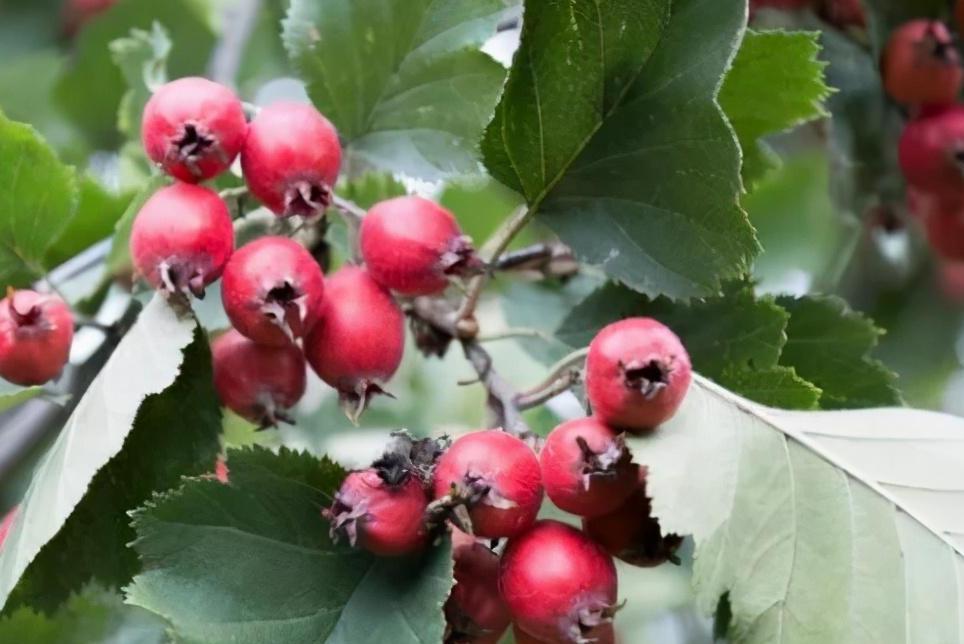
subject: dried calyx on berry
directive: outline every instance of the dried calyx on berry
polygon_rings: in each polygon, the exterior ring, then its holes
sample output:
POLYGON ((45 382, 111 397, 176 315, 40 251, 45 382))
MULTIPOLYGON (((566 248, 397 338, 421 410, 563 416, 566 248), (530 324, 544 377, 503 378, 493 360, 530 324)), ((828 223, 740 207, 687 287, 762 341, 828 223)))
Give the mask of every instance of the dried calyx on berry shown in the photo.
POLYGON ((55 295, 38 293, 30 290, 16 290, 8 288, 7 295, 0 303, 0 377, 12 383, 24 386, 39 385, 56 378, 68 361, 74 329, 73 315, 65 302, 55 295))
POLYGON ((892 33, 885 48, 882 61, 882 74, 886 91, 896 101, 910 105, 949 105, 955 102, 960 92, 964 77, 960 57, 950 32, 941 21, 921 19, 905 23, 892 33))

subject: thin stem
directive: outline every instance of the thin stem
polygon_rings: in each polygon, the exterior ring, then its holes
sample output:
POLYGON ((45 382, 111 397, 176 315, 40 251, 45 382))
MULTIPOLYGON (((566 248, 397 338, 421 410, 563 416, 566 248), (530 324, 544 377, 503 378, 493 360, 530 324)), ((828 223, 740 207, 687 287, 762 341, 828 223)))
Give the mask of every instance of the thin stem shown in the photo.
POLYGON ((521 327, 519 328, 511 328, 501 331, 489 334, 479 335, 476 339, 480 342, 489 342, 522 337, 537 337, 548 341, 552 339, 548 334, 538 329, 521 327))
POLYGON ((361 220, 366 216, 366 210, 359 206, 352 201, 339 196, 336 194, 332 194, 332 205, 348 220, 353 221, 356 225, 360 225, 361 220))
POLYGON ((542 382, 520 394, 520 397, 533 397, 550 388, 560 380, 566 379, 571 373, 576 372, 576 381, 578 381, 578 373, 588 354, 588 347, 571 352, 562 358, 550 367, 547 377, 542 382))
POLYGON ((237 200, 248 196, 249 192, 247 185, 223 189, 218 194, 222 200, 228 201, 229 200, 237 200))
POLYGON ((515 404, 521 410, 525 410, 540 406, 559 395, 569 390, 581 380, 578 371, 570 370, 548 386, 539 391, 524 394, 520 394, 516 397, 515 404))
POLYGON ((478 375, 480 380, 488 392, 488 405, 493 417, 493 425, 498 426, 510 433, 521 438, 529 438, 532 433, 522 416, 521 410, 516 403, 516 392, 493 368, 491 356, 479 343, 473 340, 461 342, 465 356, 478 375))

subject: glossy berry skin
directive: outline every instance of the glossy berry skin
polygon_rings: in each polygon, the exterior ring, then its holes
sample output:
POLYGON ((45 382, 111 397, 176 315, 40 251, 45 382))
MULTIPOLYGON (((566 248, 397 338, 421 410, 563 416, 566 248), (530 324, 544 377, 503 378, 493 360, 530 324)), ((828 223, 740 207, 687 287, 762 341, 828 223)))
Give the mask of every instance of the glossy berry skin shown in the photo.
POLYGON ((167 296, 190 293, 203 298, 205 286, 219 278, 233 250, 234 232, 227 206, 215 192, 205 187, 178 182, 155 193, 144 205, 136 216, 131 230, 130 251, 136 271, 149 283, 167 296))
POLYGON ((538 459, 531 448, 523 441, 501 430, 484 430, 463 435, 456 439, 438 461, 435 473, 434 492, 436 500, 453 493, 463 500, 471 520, 473 533, 477 536, 493 539, 514 536, 528 529, 534 522, 543 498, 543 489, 538 459))
POLYGON ((474 644, 497 644, 510 622, 510 615, 498 587, 500 560, 494 551, 471 536, 453 527, 452 538, 455 583, 445 607, 450 633, 446 641, 464 642, 474 644))
POLYGON ((323 514, 331 523, 332 539, 347 539, 350 544, 381 556, 396 556, 410 554, 424 547, 429 539, 424 524, 423 516, 427 506, 427 498, 421 482, 414 476, 404 476, 399 480, 385 480, 376 468, 349 473, 336 494, 334 504, 323 514))
POLYGON ((224 269, 221 292, 224 309, 234 328, 247 337, 261 344, 281 346, 303 337, 313 328, 321 313, 324 291, 324 280, 321 268, 308 251, 296 242, 286 237, 269 236, 260 238, 242 247, 233 254, 224 269))
POLYGON ((12 383, 24 386, 39 385, 58 377, 68 360, 74 329, 74 320, 69 307, 58 296, 26 290, 15 291, 11 289, 6 298, 0 301, 0 377, 12 383))
POLYGON ((262 109, 251 123, 241 156, 242 169, 249 189, 265 206, 279 216, 299 215, 309 217, 322 214, 330 202, 332 189, 337 179, 341 161, 341 147, 334 126, 312 106, 298 103, 280 102, 262 109))
POLYGON ((892 33, 885 48, 882 60, 882 75, 886 91, 897 102, 910 105, 949 105, 954 103, 960 92, 964 76, 959 55, 954 45, 952 36, 945 25, 939 21, 922 19, 905 23, 892 33))
POLYGON ((678 337, 664 325, 650 318, 630 318, 609 325, 602 329, 591 342, 586 363, 586 391, 594 413, 598 420, 611 427, 637 432, 650 430, 672 417, 680 405, 692 380, 690 360, 678 337))
POLYGON ((573 643, 592 641, 592 630, 610 623, 617 599, 617 578, 613 558, 582 532, 568 525, 552 520, 538 521, 529 531, 510 540, 502 557, 500 572, 500 587, 515 624, 526 633, 544 641, 573 643))
POLYGON ((539 456, 543 483, 547 495, 561 510, 585 517, 598 516, 616 509, 635 490, 639 468, 634 464, 621 436, 592 416, 565 422, 554 429, 548 436, 539 456))
POLYGON ((141 134, 143 146, 149 158, 172 176, 182 181, 194 183, 212 178, 227 170, 240 152, 247 133, 247 124, 240 100, 228 87, 200 77, 187 77, 170 82, 157 89, 144 108, 141 134))
POLYGON ((286 412, 301 399, 306 387, 306 362, 299 348, 293 344, 277 347, 257 344, 232 329, 217 338, 212 344, 214 383, 222 404, 244 418, 263 427, 275 426, 279 421, 292 422, 286 412))
POLYGON ((905 178, 912 187, 938 194, 960 193, 964 188, 964 113, 964 106, 953 106, 948 108, 927 110, 916 119, 907 124, 900 136, 898 154, 900 167, 905 178))
POLYGON ((360 233, 360 247, 367 269, 374 279, 385 287, 402 295, 414 296, 442 293, 448 284, 449 276, 470 274, 479 270, 482 264, 475 254, 470 239, 463 235, 455 218, 449 211, 431 201, 415 196, 405 196, 379 202, 369 210, 362 222, 360 233))

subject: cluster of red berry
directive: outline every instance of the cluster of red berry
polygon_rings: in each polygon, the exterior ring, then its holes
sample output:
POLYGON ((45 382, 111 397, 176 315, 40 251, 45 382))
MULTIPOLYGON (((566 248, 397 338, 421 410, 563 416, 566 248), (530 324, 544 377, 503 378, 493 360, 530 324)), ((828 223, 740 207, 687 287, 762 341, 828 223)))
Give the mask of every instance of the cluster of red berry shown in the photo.
POLYGON ((618 586, 613 555, 637 566, 654 566, 672 558, 682 539, 675 535, 662 535, 658 522, 651 516, 645 485, 646 468, 633 463, 623 432, 648 433, 675 414, 691 382, 690 358, 677 337, 665 326, 649 318, 631 318, 607 326, 592 340, 585 366, 586 391, 594 416, 563 423, 551 432, 538 454, 524 440, 497 429, 464 434, 453 441, 405 441, 366 469, 350 473, 326 511, 333 536, 382 556, 410 554, 426 546, 447 523, 452 525, 456 585, 446 606, 450 642, 495 643, 512 622, 518 642, 612 642, 618 586), (554 520, 536 520, 545 493, 559 509, 582 517, 582 531, 554 520))

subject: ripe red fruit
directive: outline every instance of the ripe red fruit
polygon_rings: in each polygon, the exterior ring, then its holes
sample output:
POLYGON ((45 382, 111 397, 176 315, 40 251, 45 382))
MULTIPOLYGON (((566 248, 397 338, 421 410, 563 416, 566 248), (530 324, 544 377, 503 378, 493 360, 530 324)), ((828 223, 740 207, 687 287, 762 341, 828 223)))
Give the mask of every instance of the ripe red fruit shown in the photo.
POLYGON ((133 223, 130 240, 130 250, 135 268, 152 286, 168 296, 179 293, 191 293, 200 298, 204 296, 204 287, 219 278, 233 250, 234 234, 231 219, 226 205, 216 193, 204 187, 178 182, 155 193, 140 210, 133 223))
POLYGON ((247 125, 241 102, 230 89, 218 83, 199 77, 187 77, 170 82, 157 89, 145 106, 141 133, 143 146, 149 158, 163 168, 165 172, 182 181, 194 183, 215 177, 228 169, 241 150, 247 131, 247 125))
POLYGON ((268 208, 280 216, 301 215, 307 217, 322 214, 330 202, 332 189, 337 179, 341 161, 341 148, 336 131, 330 122, 310 105, 282 102, 262 109, 252 122, 241 155, 244 177, 251 192, 268 208))
POLYGON ((500 563, 498 555, 488 547, 471 536, 453 527, 452 537, 455 585, 445 606, 445 612, 451 632, 445 642, 464 642, 474 644, 497 644, 510 622, 508 609, 500 593, 498 585, 500 563))
POLYGON ((40 385, 58 376, 68 360, 74 329, 73 315, 65 302, 55 295, 38 293, 30 290, 15 291, 10 289, 6 298, 0 301, 0 377, 18 385, 40 385))
POLYGON ((531 448, 523 441, 501 430, 485 430, 459 436, 439 460, 435 471, 434 492, 436 500, 451 494, 468 509, 473 535, 489 538, 511 537, 528 529, 534 522, 543 498, 543 490, 538 459, 531 448))
POLYGON ((279 421, 292 422, 286 411, 300 400, 306 388, 306 367, 305 360, 299 348, 292 344, 277 347, 257 344, 232 329, 217 338, 212 344, 214 383, 220 399, 225 406, 241 416, 264 427, 275 426, 279 421))
POLYGON ((215 477, 220 483, 229 484, 229 479, 230 471, 225 459, 223 456, 218 456, 215 465, 215 477))
POLYGON ((964 260, 964 212, 959 211, 952 213, 932 216, 922 220, 927 239, 933 251, 942 258, 957 261, 964 260))
POLYGON ((446 288, 449 276, 464 276, 480 270, 482 265, 474 250, 470 238, 463 235, 455 218, 449 211, 431 201, 415 196, 405 196, 379 202, 369 210, 362 222, 360 233, 360 247, 367 269, 374 279, 387 288, 407 296, 438 294, 446 288))
POLYGON ((630 318, 609 325, 602 329, 591 342, 586 364, 586 391, 595 415, 603 424, 632 431, 650 430, 673 416, 684 398, 691 381, 691 367, 688 354, 678 338, 669 328, 650 318, 630 318))
POLYGON ((243 246, 232 255, 224 270, 221 289, 224 308, 233 326, 242 334, 259 343, 280 346, 302 337, 315 325, 321 312, 324 290, 324 279, 320 267, 308 251, 291 239, 284 237, 263 237, 243 246))
POLYGON ((393 376, 401 361, 404 347, 404 315, 392 297, 361 268, 345 266, 328 278, 322 310, 321 320, 305 340, 305 351, 308 361, 321 379, 339 391, 349 417, 355 421, 374 395, 385 392, 381 385, 393 376))
POLYGON ((892 98, 901 103, 915 105, 948 105, 953 103, 959 95, 964 77, 960 57, 954 45, 952 36, 944 24, 935 20, 920 19, 905 23, 892 33, 885 48, 882 60, 882 72, 885 89, 892 98))
POLYGON ((926 110, 916 119, 908 123, 901 135, 899 143, 899 162, 904 177, 911 186, 922 190, 943 194, 964 192, 964 106, 953 106, 947 108, 926 110))
POLYGON ((98 15, 104 12, 113 6, 117 0, 67 0, 63 6, 62 14, 64 29, 64 33, 68 36, 72 36, 86 23, 98 15))
POLYGON ((7 537, 15 519, 19 508, 19 506, 15 506, 6 513, 0 521, 0 547, 1 549, 7 537))
POLYGON ((611 556, 579 530, 557 521, 544 520, 538 522, 528 531, 510 540, 502 557, 500 573, 500 588, 515 623, 522 630, 537 638, 551 642, 567 642, 578 643, 592 641, 599 627, 611 623, 617 597, 617 583, 616 570, 611 556))
POLYGON ((418 478, 405 472, 392 472, 373 468, 350 473, 342 484, 331 507, 322 513, 331 523, 331 535, 333 539, 347 538, 350 544, 367 550, 377 555, 390 556, 409 554, 424 546, 428 539, 423 516, 427 507, 427 498, 422 484, 418 478))
POLYGON ((554 429, 548 436, 539 456, 543 483, 547 495, 560 509, 584 517, 598 516, 616 509, 635 489, 638 475, 622 437, 595 418, 589 417, 565 422, 554 429))

